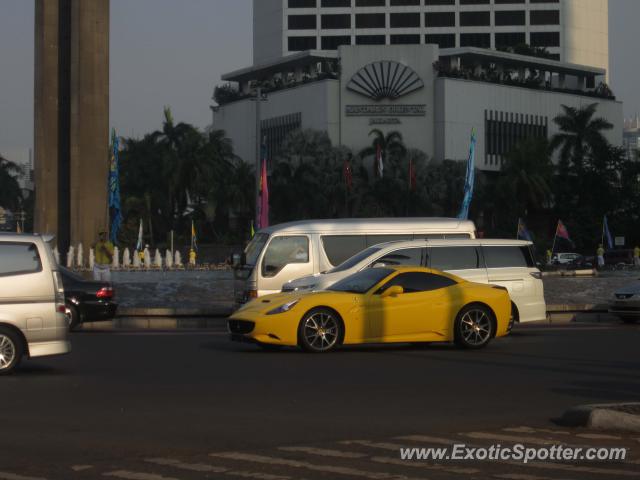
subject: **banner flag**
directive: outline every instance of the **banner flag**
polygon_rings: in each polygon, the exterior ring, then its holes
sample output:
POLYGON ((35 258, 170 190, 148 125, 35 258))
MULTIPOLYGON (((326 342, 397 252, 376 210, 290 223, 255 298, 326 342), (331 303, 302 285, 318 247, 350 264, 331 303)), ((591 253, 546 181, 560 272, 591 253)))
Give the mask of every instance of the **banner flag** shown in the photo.
POLYGON ((568 230, 567 230, 565 226, 561 220, 558 221, 555 237, 562 238, 566 240, 571 241, 568 230))
POLYGON ((518 222, 518 226, 517 239, 521 239, 533 242, 532 236, 526 227, 526 225, 522 218, 519 218, 518 222))
POLYGON ((475 128, 473 128, 471 134, 470 147, 468 160, 464 193, 464 197, 458 219, 462 219, 464 220, 468 219, 470 205, 473 197, 475 180, 475 156, 476 144, 477 142, 475 128))
POLYGON ((606 239, 606 244, 608 249, 612 249, 614 248, 614 244, 611 232, 610 232, 608 224, 607 216, 605 214, 603 224, 603 238, 606 239))
POLYGON ((110 162, 110 168, 108 181, 109 201, 109 213, 111 222, 110 235, 111 243, 117 244, 117 236, 121 226, 123 219, 121 211, 120 185, 119 178, 119 139, 116 135, 114 128, 112 131, 112 140, 110 162))
POLYGON ((136 250, 139 252, 143 251, 144 246, 143 241, 143 221, 144 220, 140 219, 138 236, 136 246, 136 250))

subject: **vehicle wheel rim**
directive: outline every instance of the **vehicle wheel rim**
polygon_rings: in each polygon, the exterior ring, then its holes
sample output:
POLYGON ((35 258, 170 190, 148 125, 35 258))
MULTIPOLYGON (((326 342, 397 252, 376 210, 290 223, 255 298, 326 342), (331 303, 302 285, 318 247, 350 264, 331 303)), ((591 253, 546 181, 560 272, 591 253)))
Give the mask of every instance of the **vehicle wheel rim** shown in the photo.
POLYGON ((336 343, 338 339, 338 324, 336 320, 331 314, 319 312, 313 314, 305 320, 304 327, 304 336, 307 344, 317 351, 325 351, 331 349, 336 343))
POLYGON ((11 365, 15 358, 16 352, 15 346, 12 340, 8 337, 4 335, 0 335, 0 370, 6 369, 11 365))
POLYGON ((481 345, 485 343, 489 340, 491 333, 491 320, 484 310, 475 309, 467 312, 463 315, 461 322, 461 331, 464 341, 471 345, 481 345))

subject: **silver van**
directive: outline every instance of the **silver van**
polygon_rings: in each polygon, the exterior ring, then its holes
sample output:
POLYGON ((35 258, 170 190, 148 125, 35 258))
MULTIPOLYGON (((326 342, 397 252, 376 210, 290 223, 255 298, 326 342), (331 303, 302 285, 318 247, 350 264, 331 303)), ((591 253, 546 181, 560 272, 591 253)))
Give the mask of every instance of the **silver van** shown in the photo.
POLYGON ((311 275, 287 282, 282 287, 282 291, 311 290, 324 290, 336 282, 356 272, 371 267, 395 265, 417 265, 448 272, 472 282, 498 285, 507 288, 513 303, 513 321, 524 322, 546 320, 546 306, 540 269, 538 269, 531 251, 532 243, 527 241, 490 239, 461 240, 428 240, 391 242, 372 246, 357 254, 333 269, 321 274, 311 275))
POLYGON ((333 268, 357 253, 372 245, 396 240, 433 239, 475 239, 475 226, 473 221, 444 218, 379 218, 377 219, 350 219, 310 220, 280 224, 258 231, 245 250, 243 262, 235 267, 235 294, 236 304, 241 304, 253 298, 268 294, 280 292, 282 285, 288 281, 302 276, 316 274, 333 268))
POLYGON ((15 234, 0 233, 0 375, 7 374, 14 370, 24 356, 37 357, 70 353, 71 347, 67 337, 68 326, 63 287, 55 258, 49 244, 52 238, 39 235, 15 234))

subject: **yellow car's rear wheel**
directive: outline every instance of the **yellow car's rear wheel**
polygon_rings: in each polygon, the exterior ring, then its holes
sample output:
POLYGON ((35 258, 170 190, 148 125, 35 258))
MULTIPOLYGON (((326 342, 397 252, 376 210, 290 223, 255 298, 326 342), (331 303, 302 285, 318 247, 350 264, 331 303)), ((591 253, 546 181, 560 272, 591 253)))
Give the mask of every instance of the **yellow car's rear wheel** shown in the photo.
POLYGON ((343 334, 343 325, 341 320, 335 312, 327 308, 315 308, 306 313, 301 320, 299 325, 298 332, 299 342, 302 348, 309 352, 320 353, 331 351, 339 344, 343 334))
POLYGON ((456 318, 455 325, 455 343, 463 348, 474 349, 484 348, 491 340, 495 333, 495 325, 493 313, 488 307, 478 304, 472 304, 464 307, 459 313, 456 318))

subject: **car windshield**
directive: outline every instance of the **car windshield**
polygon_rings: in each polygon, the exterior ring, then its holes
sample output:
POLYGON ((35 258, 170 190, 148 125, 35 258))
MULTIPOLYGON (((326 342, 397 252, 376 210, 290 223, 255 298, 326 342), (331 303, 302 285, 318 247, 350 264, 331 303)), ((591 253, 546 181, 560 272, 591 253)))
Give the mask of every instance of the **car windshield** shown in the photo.
POLYGON ((251 241, 247 246, 245 250, 246 258, 246 264, 251 266, 255 266, 257 262, 258 258, 265 246, 268 240, 269 235, 265 233, 257 233, 251 241))
POLYGON ((348 292, 361 294, 366 292, 382 280, 394 272, 394 270, 386 268, 371 268, 355 273, 332 285, 328 290, 340 292, 348 292))
POLYGON ((353 267, 371 255, 379 251, 382 248, 373 246, 375 247, 370 247, 360 252, 346 260, 342 263, 334 268, 327 271, 326 273, 332 273, 345 271, 353 267))

